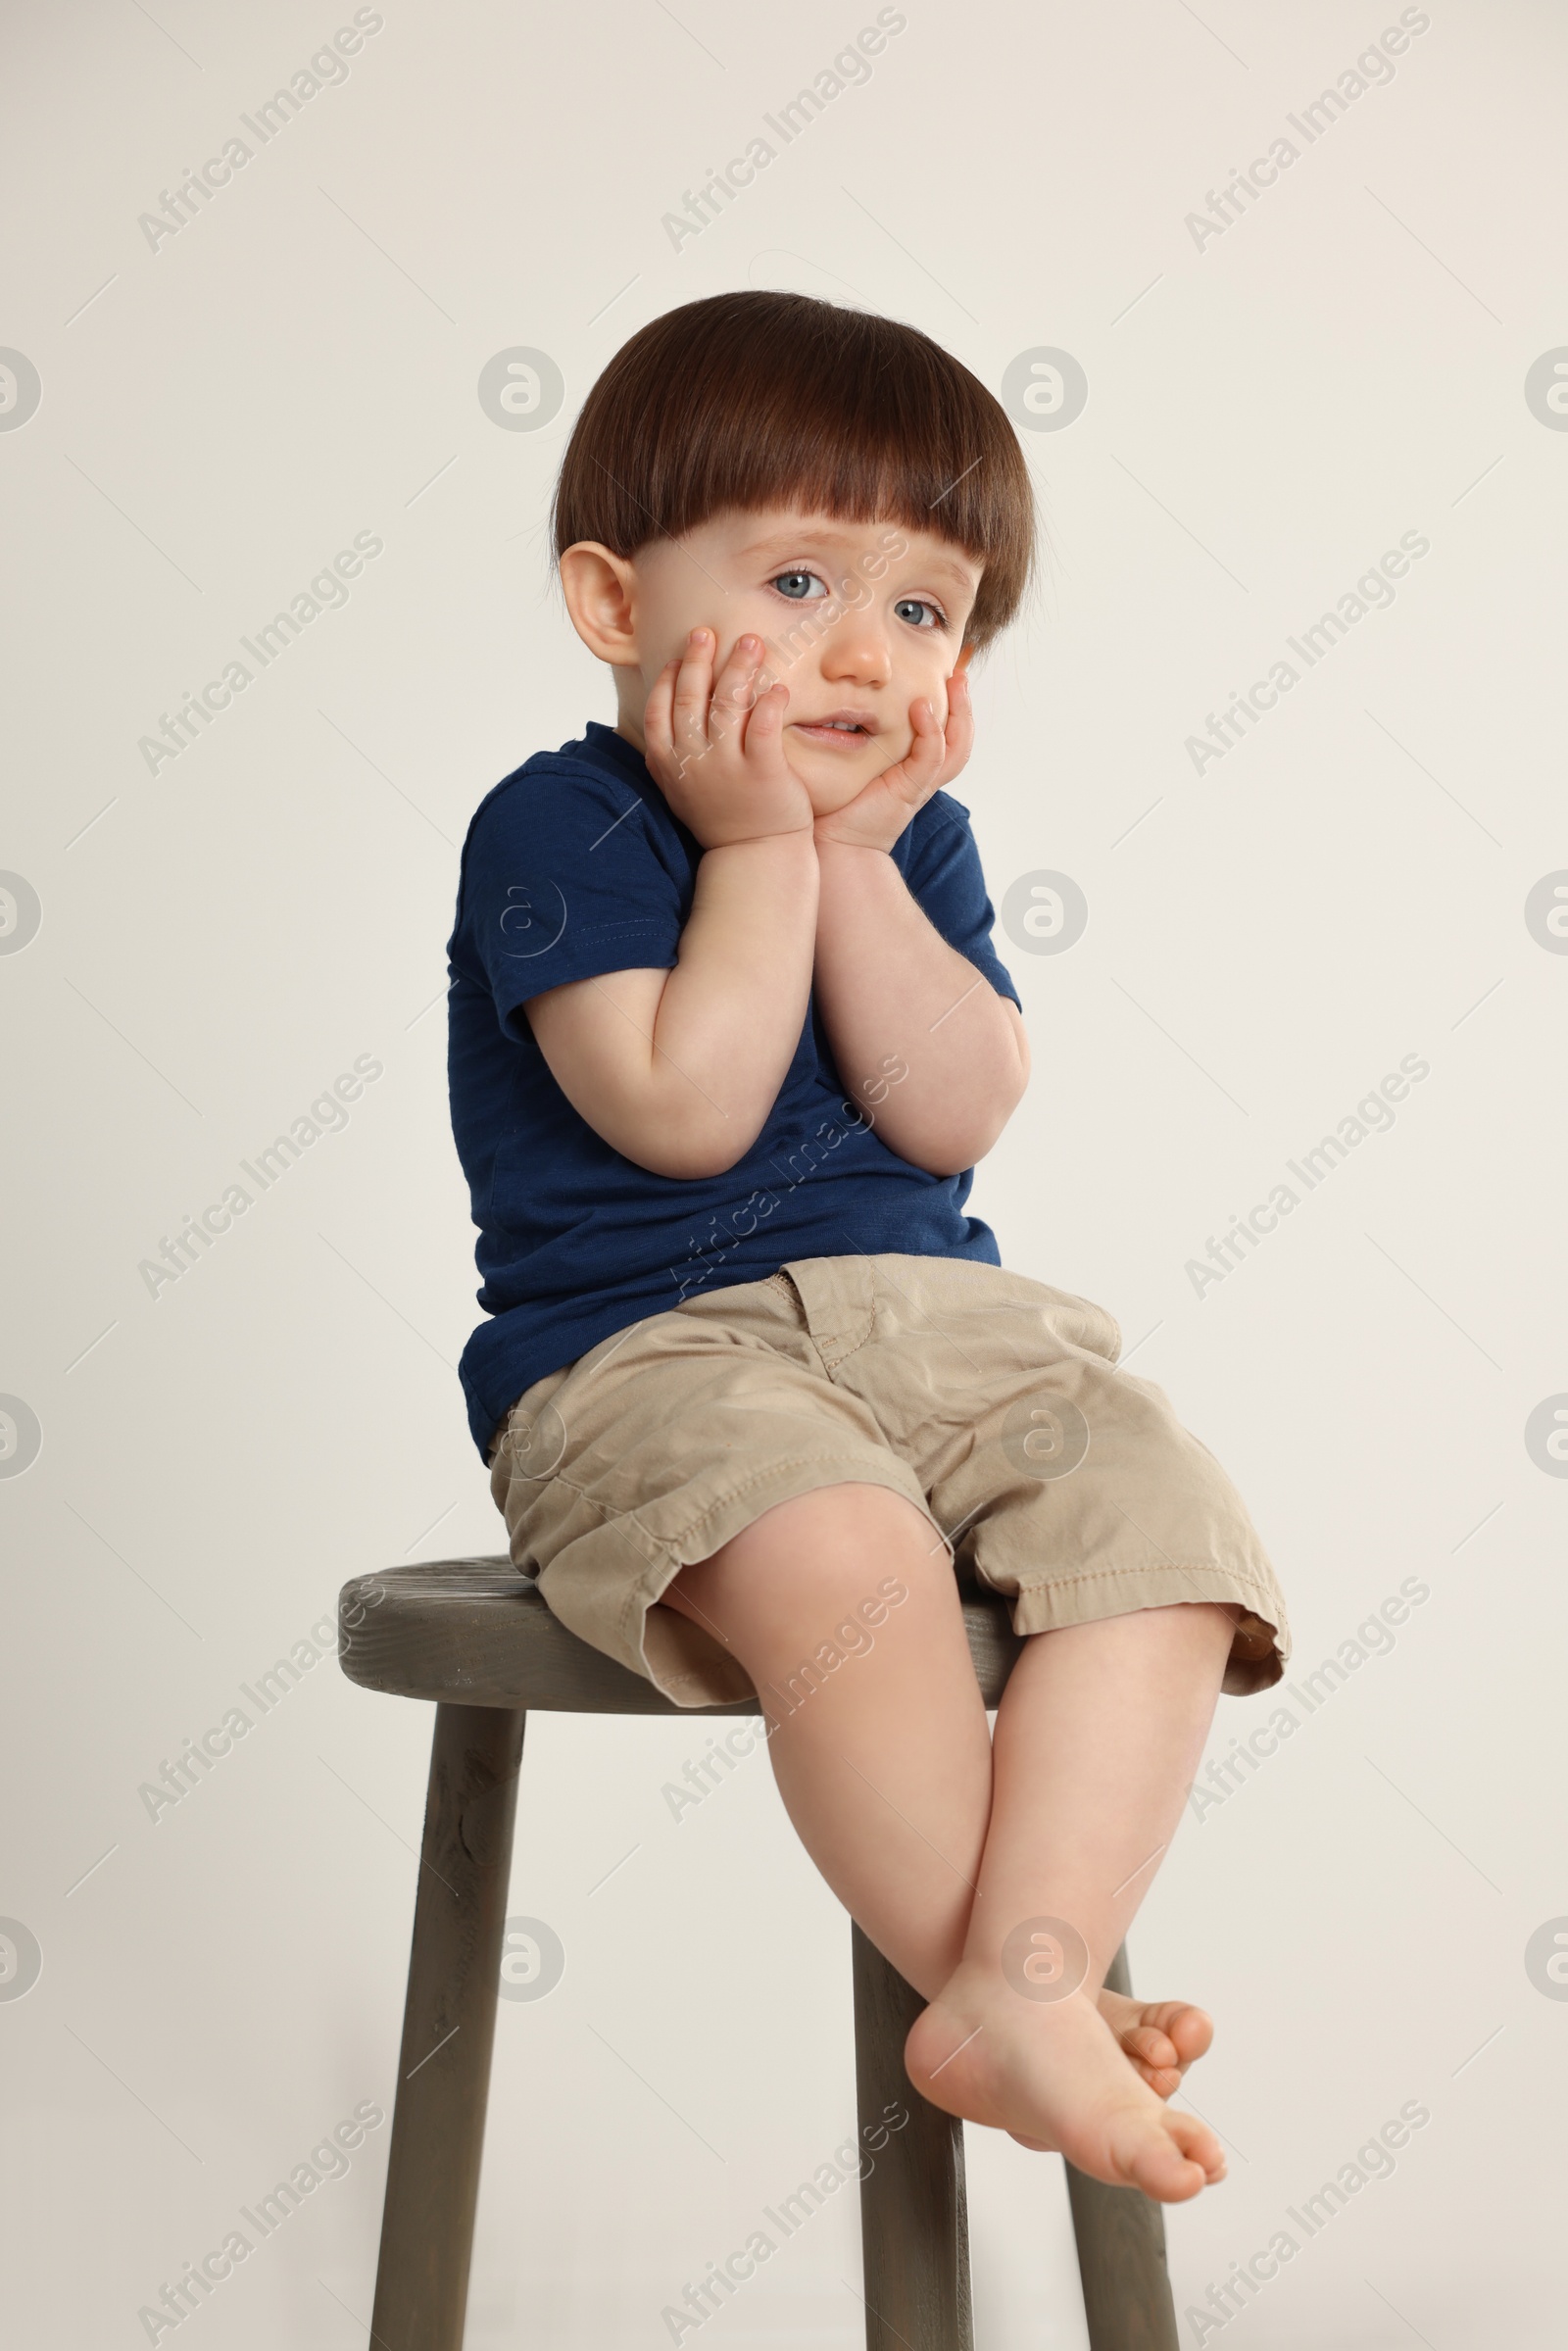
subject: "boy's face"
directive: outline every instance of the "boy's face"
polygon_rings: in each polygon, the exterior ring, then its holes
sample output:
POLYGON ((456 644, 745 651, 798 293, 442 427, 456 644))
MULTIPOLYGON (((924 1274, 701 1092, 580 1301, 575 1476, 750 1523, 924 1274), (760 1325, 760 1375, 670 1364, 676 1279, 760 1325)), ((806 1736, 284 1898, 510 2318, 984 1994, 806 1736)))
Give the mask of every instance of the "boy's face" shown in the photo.
POLYGON ((686 650, 691 629, 705 624, 717 632, 716 673, 742 634, 758 635, 768 649, 760 688, 779 679, 789 687, 783 749, 820 816, 836 811, 909 752, 913 736, 910 705, 928 698, 940 726, 948 719, 947 684, 962 658, 963 633, 979 583, 979 562, 937 534, 883 521, 859 523, 787 508, 719 514, 679 540, 654 541, 630 561, 630 662, 617 668, 619 730, 643 749, 642 716, 648 695, 664 663, 686 650))

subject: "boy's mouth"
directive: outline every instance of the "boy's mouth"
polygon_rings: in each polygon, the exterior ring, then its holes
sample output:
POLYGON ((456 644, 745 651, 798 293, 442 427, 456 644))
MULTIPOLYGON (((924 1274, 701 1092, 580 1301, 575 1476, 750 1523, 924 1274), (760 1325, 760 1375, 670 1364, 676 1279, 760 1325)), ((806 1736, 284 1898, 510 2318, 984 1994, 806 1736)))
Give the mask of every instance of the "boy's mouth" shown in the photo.
POLYGON ((868 712, 844 710, 810 721, 799 720, 790 722, 791 730, 802 737, 839 751, 849 750, 867 742, 879 731, 875 719, 868 712))

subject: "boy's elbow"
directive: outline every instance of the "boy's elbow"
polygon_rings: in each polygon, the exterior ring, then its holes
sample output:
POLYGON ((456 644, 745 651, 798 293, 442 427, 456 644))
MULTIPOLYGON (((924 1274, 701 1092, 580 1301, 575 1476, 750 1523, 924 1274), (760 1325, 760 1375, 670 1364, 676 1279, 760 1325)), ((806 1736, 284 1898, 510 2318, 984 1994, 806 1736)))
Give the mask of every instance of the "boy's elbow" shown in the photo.
POLYGON ((743 1154, 692 1149, 677 1149, 637 1155, 640 1163, 652 1172, 675 1181, 690 1182, 710 1179, 725 1174, 743 1154))
POLYGON ((982 1130, 965 1145, 946 1137, 928 1149, 906 1150, 903 1154, 927 1173, 945 1179, 959 1176, 972 1170, 988 1153, 1000 1138, 1003 1126, 999 1125, 993 1129, 982 1130))
POLYGON ((884 1138, 899 1154, 928 1173, 945 1179, 966 1173, 987 1155, 1001 1138, 1026 1089, 1022 1078, 983 1110, 974 1110, 960 1120, 948 1117, 910 1126, 899 1135, 890 1134, 884 1125, 884 1138))
POLYGON ((682 1126, 666 1119, 651 1126, 646 1132, 622 1139, 618 1146, 623 1155, 650 1172, 671 1180, 687 1182, 705 1180, 725 1174, 747 1154, 756 1135, 728 1120, 682 1126))

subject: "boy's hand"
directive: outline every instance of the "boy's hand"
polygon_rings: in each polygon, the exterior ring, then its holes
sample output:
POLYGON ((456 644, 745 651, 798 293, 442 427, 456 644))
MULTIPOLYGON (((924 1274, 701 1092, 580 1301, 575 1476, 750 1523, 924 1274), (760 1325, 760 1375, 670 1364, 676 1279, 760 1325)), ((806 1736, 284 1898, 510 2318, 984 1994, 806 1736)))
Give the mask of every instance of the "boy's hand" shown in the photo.
POLYGON ((670 807, 706 850, 780 835, 810 832, 814 814, 806 788, 785 759, 781 738, 789 689, 780 682, 757 693, 765 651, 760 637, 742 636, 714 679, 715 632, 702 627, 692 631, 685 653, 672 659, 657 679, 645 710, 646 761, 670 807))
POLYGON ((965 666, 957 668, 948 682, 948 717, 945 731, 938 724, 931 704, 923 698, 911 705, 910 715, 915 737, 906 758, 872 780, 858 796, 835 813, 815 819, 814 839, 890 852, 922 805, 962 769, 973 743, 973 714, 965 666))

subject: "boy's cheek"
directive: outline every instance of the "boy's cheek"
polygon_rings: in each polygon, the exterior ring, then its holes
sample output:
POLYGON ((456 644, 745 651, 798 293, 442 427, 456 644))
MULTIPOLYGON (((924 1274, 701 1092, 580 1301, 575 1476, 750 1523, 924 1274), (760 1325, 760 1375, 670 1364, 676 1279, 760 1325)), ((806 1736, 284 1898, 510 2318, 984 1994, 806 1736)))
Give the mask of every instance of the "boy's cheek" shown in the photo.
MULTIPOLYGON (((906 719, 882 738, 878 748, 878 773, 883 772, 907 757, 913 745, 914 737, 912 723, 906 719)), ((937 707, 945 718, 945 699, 937 702, 937 707)), ((909 701, 918 700, 918 693, 911 693, 909 701)))

